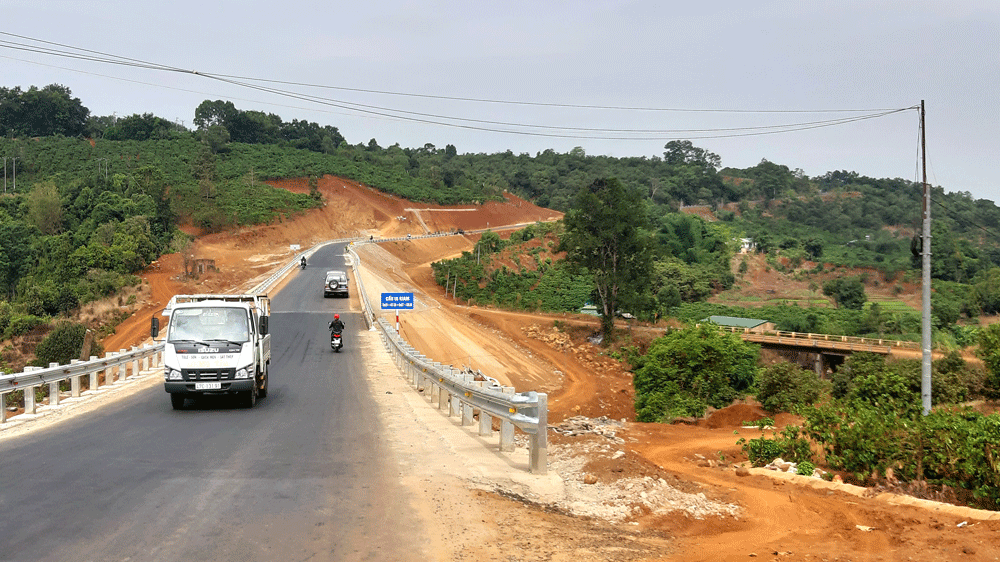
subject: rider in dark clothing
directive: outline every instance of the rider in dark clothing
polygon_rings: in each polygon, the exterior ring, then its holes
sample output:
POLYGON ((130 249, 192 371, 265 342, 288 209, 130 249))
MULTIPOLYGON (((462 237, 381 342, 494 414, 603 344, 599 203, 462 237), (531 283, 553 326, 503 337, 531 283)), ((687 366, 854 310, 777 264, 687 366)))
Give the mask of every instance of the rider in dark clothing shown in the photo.
POLYGON ((344 323, 340 319, 339 314, 335 314, 333 320, 329 323, 328 327, 332 333, 342 333, 344 329, 344 323))
POLYGON ((301 267, 306 267, 307 261, 305 256, 302 256, 300 262, 301 267))

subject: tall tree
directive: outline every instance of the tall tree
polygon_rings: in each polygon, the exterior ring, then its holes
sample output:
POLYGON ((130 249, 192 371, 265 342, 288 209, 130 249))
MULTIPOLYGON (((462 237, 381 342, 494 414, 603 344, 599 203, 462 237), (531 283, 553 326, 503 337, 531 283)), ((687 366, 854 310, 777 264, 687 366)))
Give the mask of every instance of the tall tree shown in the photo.
POLYGON ((18 88, 10 89, 0 88, 0 134, 18 136, 49 136, 53 135, 76 136, 86 134, 90 110, 83 106, 79 98, 73 98, 71 90, 67 87, 56 84, 52 84, 40 89, 34 86, 23 92, 18 88))
POLYGON ((645 286, 650 276, 651 262, 649 248, 642 231, 647 227, 647 215, 642 203, 642 194, 628 189, 616 178, 597 180, 577 193, 572 209, 565 215, 566 235, 561 239, 560 250, 567 252, 567 259, 576 270, 585 269, 594 277, 594 291, 601 309, 601 328, 605 343, 613 340, 613 319, 620 307, 632 304, 636 301, 640 288, 645 286))

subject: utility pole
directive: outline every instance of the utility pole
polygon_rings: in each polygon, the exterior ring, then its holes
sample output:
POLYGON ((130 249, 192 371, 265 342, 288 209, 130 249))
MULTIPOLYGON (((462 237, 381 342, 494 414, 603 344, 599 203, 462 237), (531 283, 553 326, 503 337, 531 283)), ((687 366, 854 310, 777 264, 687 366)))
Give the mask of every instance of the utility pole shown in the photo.
POLYGON ((104 163, 104 167, 105 183, 107 184, 108 163, 108 159, 106 158, 98 158, 98 170, 100 174, 101 161, 105 162, 104 163))
POLYGON ((16 160, 20 158, 18 157, 11 157, 12 162, 13 164, 12 169, 13 167, 13 184, 12 191, 16 191, 16 160))
POLYGON ((4 163, 4 192, 6 195, 7 189, 7 175, 6 162, 8 159, 8 157, 3 157, 4 163))
POLYGON ((932 343, 931 330, 931 189, 927 181, 926 166, 926 147, 924 99, 920 105, 920 122, 923 198, 922 277, 922 321, 921 336, 922 355, 921 392, 923 412, 924 417, 930 413, 932 404, 932 358, 931 347, 932 343))

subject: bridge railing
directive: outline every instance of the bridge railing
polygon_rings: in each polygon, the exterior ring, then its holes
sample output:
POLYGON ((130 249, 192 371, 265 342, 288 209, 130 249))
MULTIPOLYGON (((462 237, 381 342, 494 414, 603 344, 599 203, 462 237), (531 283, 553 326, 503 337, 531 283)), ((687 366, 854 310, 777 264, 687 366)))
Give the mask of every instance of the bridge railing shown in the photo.
POLYGON ((546 474, 547 467, 547 394, 532 391, 516 393, 514 387, 503 387, 492 378, 463 369, 458 371, 452 366, 433 361, 408 344, 384 318, 376 317, 358 271, 361 261, 355 250, 349 247, 358 286, 367 318, 372 318, 374 328, 380 331, 383 342, 404 378, 440 410, 444 410, 449 417, 458 416, 463 426, 473 425, 478 415, 478 435, 486 437, 493 436, 493 420, 499 421, 499 449, 507 453, 514 450, 514 428, 518 428, 529 436, 529 472, 536 474, 546 474))
POLYGON ((795 340, 832 342, 877 347, 886 347, 896 349, 921 349, 919 342, 906 341, 887 339, 855 337, 851 336, 780 331, 773 331, 756 332, 748 328, 744 328, 725 326, 719 326, 720 329, 726 332, 766 337, 770 336, 795 340))

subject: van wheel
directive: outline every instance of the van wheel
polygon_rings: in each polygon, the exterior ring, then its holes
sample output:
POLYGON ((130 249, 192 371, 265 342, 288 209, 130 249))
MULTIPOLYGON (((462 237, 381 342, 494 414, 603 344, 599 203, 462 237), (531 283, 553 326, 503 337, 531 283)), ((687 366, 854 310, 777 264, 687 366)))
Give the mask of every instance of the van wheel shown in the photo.
POLYGON ((184 395, 179 393, 170 394, 172 408, 176 410, 184 410, 185 399, 184 395))

